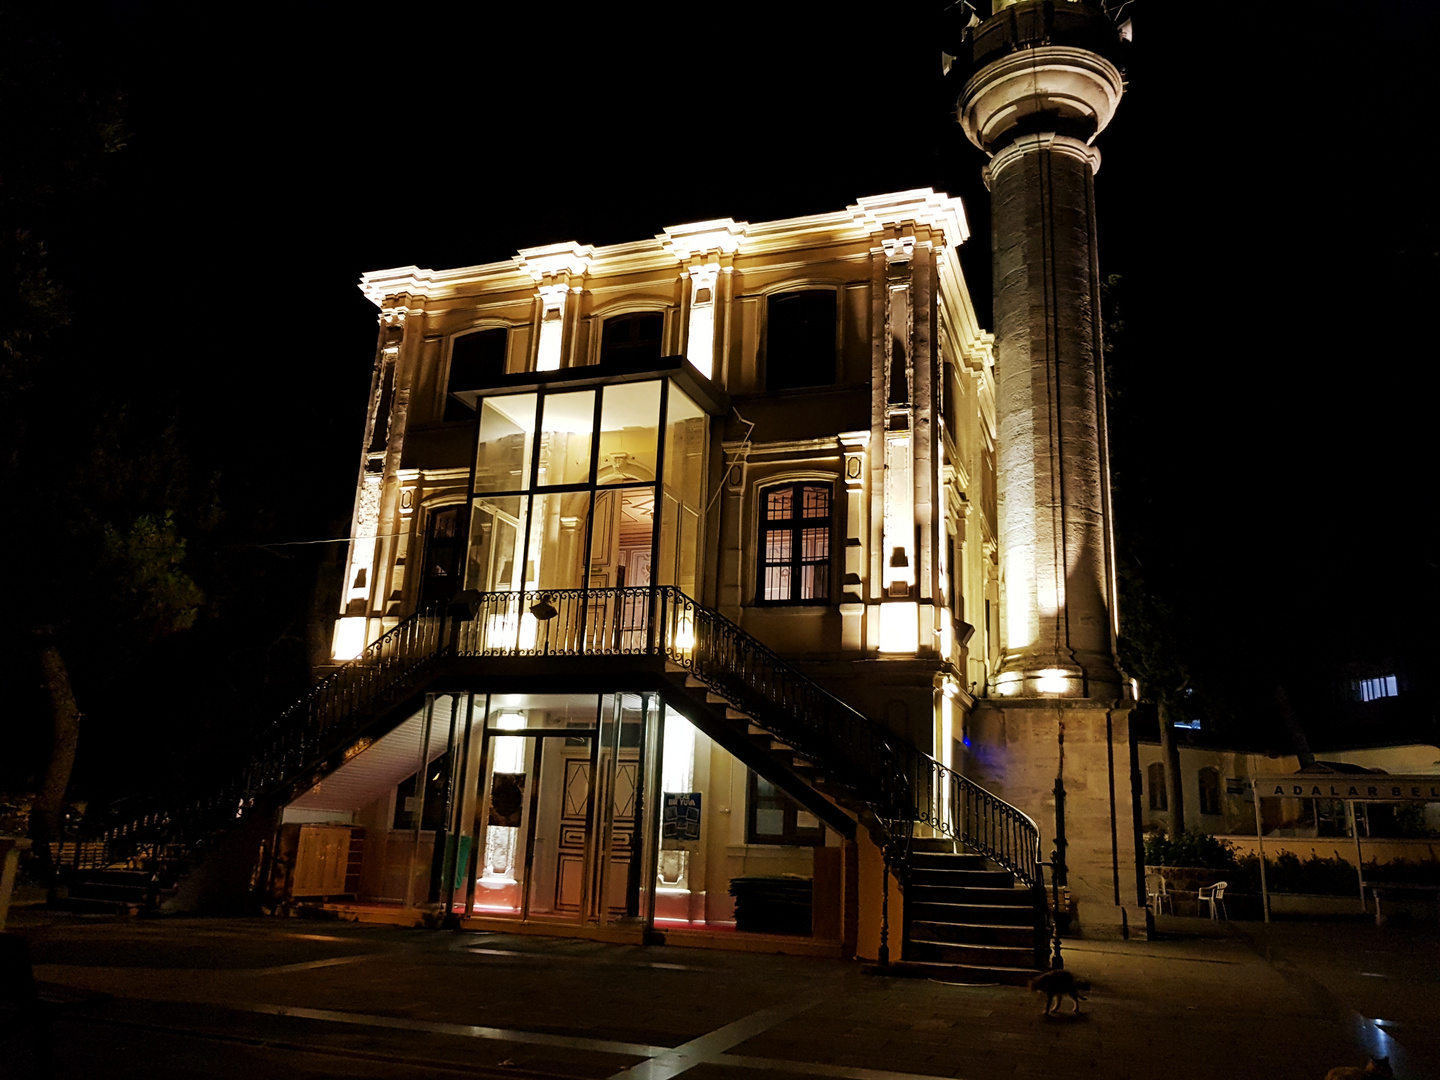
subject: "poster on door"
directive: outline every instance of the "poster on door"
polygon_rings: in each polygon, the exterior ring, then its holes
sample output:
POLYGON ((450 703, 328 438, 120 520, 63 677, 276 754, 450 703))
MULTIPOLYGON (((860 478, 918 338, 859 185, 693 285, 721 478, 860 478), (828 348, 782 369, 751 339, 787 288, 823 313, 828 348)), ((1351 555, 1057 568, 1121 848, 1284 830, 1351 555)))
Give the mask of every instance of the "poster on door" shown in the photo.
POLYGON ((701 793, 695 792, 686 793, 664 792, 663 797, 662 822, 662 842, 665 847, 692 851, 699 846, 701 831, 701 793))
POLYGON ((522 773, 497 773, 493 774, 488 823, 490 826, 518 828, 521 824, 526 774, 522 773))

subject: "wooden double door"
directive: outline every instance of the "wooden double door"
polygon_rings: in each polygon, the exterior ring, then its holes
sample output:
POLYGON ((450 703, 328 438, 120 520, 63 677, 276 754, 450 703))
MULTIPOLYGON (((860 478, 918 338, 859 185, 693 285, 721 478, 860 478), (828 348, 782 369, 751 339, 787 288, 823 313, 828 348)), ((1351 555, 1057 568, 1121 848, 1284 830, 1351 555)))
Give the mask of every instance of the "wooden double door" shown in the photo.
POLYGON ((596 754, 591 734, 495 735, 485 787, 483 852, 476 892, 477 909, 496 914, 580 922, 607 921, 625 913, 635 828, 635 804, 639 771, 638 751, 624 749, 596 754))

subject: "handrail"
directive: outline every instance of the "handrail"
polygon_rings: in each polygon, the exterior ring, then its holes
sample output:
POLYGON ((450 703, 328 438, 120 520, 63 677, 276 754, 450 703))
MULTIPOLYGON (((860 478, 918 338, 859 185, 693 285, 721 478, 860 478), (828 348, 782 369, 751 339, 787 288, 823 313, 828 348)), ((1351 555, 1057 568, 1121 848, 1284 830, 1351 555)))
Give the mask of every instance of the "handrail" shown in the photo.
POLYGON ((415 675, 445 654, 444 626, 447 604, 433 604, 409 616, 367 647, 361 653, 314 685, 306 696, 290 706, 259 735, 260 752, 252 758, 244 784, 250 798, 266 793, 315 763, 319 755, 353 733, 357 721, 379 702, 389 702, 409 689, 415 675))
POLYGON ((105 831, 105 839, 131 857, 140 848, 193 847, 215 829, 240 818, 248 807, 304 775, 369 722, 376 707, 392 703, 415 691, 429 668, 444 657, 661 655, 699 680, 868 806, 886 832, 886 861, 905 865, 914 823, 925 824, 991 858, 1033 886, 1041 839, 1033 819, 850 707, 733 622, 669 585, 607 589, 535 590, 469 594, 471 609, 451 615, 448 605, 434 605, 408 617, 316 685, 260 733, 248 766, 216 784, 212 777, 205 794, 105 831))
POLYGON ((969 778, 951 769, 927 755, 919 767, 924 778, 920 786, 920 798, 916 801, 917 820, 958 841, 1014 873, 1015 878, 1033 888, 1040 883, 1041 832, 1034 819, 969 778))
POLYGON ((416 675, 443 654, 444 605, 435 605, 412 615, 362 650, 361 654, 315 684, 306 696, 290 706, 258 734, 249 761, 226 778, 209 777, 204 792, 181 797, 102 831, 108 863, 158 856, 164 849, 194 850, 208 835, 238 820, 255 801, 303 774, 324 751, 354 732, 371 707, 382 701, 392 700, 411 685, 416 675))
POLYGON ((909 820, 911 781, 893 744, 896 736, 824 689, 730 620, 704 607, 674 587, 660 587, 656 596, 661 640, 666 657, 694 675, 786 745, 818 764, 827 779, 836 780, 864 800, 887 826, 909 820))

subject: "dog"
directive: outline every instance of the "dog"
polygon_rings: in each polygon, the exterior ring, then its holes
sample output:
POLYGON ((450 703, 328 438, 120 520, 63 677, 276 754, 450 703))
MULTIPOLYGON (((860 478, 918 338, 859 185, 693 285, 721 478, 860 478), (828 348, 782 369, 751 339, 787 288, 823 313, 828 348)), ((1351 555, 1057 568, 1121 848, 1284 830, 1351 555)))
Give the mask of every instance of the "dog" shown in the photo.
POLYGON ((1364 1068, 1349 1066, 1342 1066, 1333 1068, 1327 1072, 1325 1080, 1393 1080, 1393 1073, 1390 1066, 1388 1056, 1379 1058, 1372 1057, 1364 1068))
POLYGON ((1081 991, 1089 991, 1091 987, 1089 982, 1068 970, 1057 968, 1037 975, 1029 980, 1028 986, 1031 990, 1045 993, 1047 997, 1047 1005, 1043 1015, 1048 1015, 1053 1012, 1058 1013, 1062 998, 1069 995, 1074 1004, 1073 1013, 1078 1013, 1080 1009, 1081 991))

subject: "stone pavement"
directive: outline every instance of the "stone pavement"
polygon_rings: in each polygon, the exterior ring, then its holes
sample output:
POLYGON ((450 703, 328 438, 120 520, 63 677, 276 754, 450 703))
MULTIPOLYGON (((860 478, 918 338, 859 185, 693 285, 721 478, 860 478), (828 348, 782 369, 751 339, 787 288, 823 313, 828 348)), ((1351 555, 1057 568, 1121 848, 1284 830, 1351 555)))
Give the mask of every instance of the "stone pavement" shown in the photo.
MULTIPOLYGON (((476 1076, 718 1080, 819 1077, 889 1080, 1103 1077, 1107 1080, 1320 1079, 1336 1064, 1364 1064, 1367 1048, 1389 1053, 1401 1080, 1440 1080, 1439 927, 1413 923, 1378 928, 1363 920, 1260 925, 1162 917, 1169 938, 1147 942, 1087 941, 1067 945, 1067 966, 1094 984, 1080 1016, 1041 1017, 1042 999, 1022 989, 876 976, 858 963, 663 947, 627 947, 566 939, 404 929, 290 920, 186 919, 132 920, 54 915, 21 908, 10 928, 26 937, 49 1015, 54 1077, 128 1080, 476 1076)), ((30 1030, 0 1011, 0 1076, 24 1076, 30 1030)))

